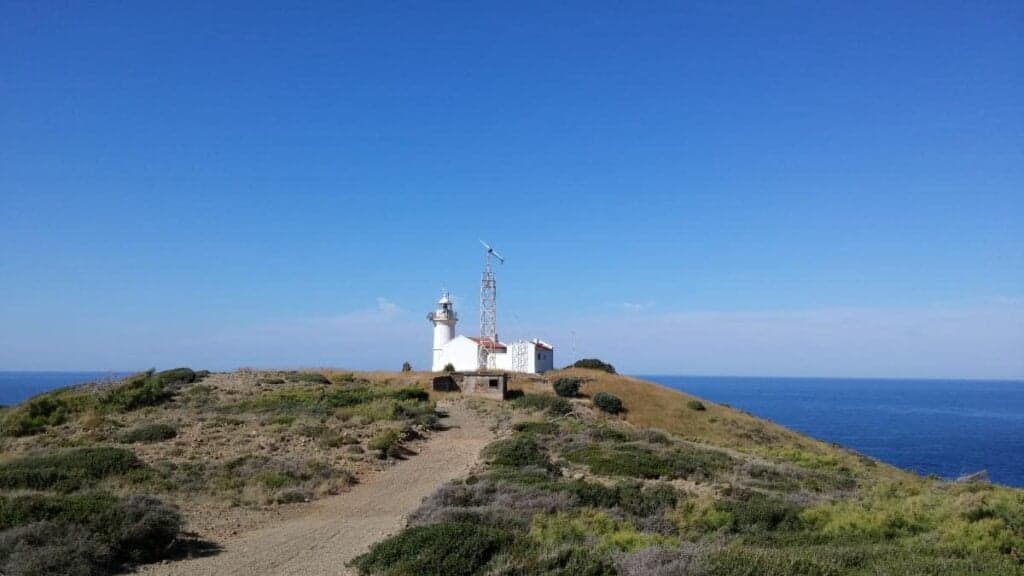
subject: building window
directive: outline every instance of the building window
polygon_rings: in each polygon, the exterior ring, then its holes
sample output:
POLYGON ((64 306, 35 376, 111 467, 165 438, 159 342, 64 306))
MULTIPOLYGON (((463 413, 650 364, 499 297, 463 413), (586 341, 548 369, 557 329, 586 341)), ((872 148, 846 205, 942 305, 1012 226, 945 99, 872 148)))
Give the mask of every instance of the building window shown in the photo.
POLYGON ((498 379, 489 379, 489 387, 492 388, 498 388, 498 379))

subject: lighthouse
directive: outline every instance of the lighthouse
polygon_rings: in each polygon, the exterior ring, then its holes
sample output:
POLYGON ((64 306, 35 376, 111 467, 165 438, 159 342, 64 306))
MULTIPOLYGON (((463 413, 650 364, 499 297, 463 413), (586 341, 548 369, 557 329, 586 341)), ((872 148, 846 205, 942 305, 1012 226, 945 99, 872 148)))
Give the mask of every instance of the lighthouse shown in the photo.
POLYGON ((449 293, 445 291, 438 302, 437 309, 426 316, 434 325, 432 371, 437 372, 443 370, 446 362, 445 347, 455 336, 455 328, 458 318, 452 306, 449 293))

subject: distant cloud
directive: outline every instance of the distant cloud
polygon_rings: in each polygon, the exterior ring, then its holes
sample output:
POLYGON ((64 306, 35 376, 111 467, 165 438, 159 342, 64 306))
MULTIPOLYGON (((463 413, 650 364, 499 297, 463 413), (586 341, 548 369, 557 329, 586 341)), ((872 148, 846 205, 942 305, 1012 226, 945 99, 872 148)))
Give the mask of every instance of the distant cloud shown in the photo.
POLYGON ((649 309, 653 307, 653 303, 645 303, 623 302, 621 306, 625 311, 635 313, 642 312, 649 309))
MULTIPOLYGON (((748 312, 724 312, 702 311, 665 313, 631 310, 608 316, 576 319, 570 323, 577 333, 577 355, 602 357, 628 372, 755 375, 970 378, 1024 378, 1024 303, 1011 301, 981 305, 949 305, 913 308, 850 308, 748 312)), ((548 325, 547 334, 567 332, 559 326, 548 325)))
POLYGON ((402 310, 399 306, 385 297, 377 297, 377 305, 378 311, 388 315, 392 315, 402 310))

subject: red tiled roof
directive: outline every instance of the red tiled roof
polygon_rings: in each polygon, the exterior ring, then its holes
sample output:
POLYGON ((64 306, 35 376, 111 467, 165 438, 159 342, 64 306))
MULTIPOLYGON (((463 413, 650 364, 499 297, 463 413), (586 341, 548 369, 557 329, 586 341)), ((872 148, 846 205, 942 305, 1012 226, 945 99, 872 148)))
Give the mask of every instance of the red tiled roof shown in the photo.
POLYGON ((536 342, 532 342, 539 348, 541 348, 549 351, 553 351, 553 347, 550 346, 544 343, 539 341, 534 341, 536 342))
POLYGON ((468 337, 479 345, 481 345, 489 349, 500 350, 507 350, 507 346, 503 343, 499 342, 495 343, 495 342, 489 339, 474 337, 468 337))

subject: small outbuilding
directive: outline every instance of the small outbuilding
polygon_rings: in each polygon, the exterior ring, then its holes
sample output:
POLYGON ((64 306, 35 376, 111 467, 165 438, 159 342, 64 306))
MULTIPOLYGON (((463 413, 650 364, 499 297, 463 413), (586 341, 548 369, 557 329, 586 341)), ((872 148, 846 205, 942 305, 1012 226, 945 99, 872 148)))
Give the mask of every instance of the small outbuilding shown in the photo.
POLYGON ((443 392, 460 392, 467 395, 479 396, 495 400, 503 400, 507 397, 508 389, 509 374, 505 372, 486 371, 484 372, 457 372, 435 377, 432 384, 433 390, 443 392))

